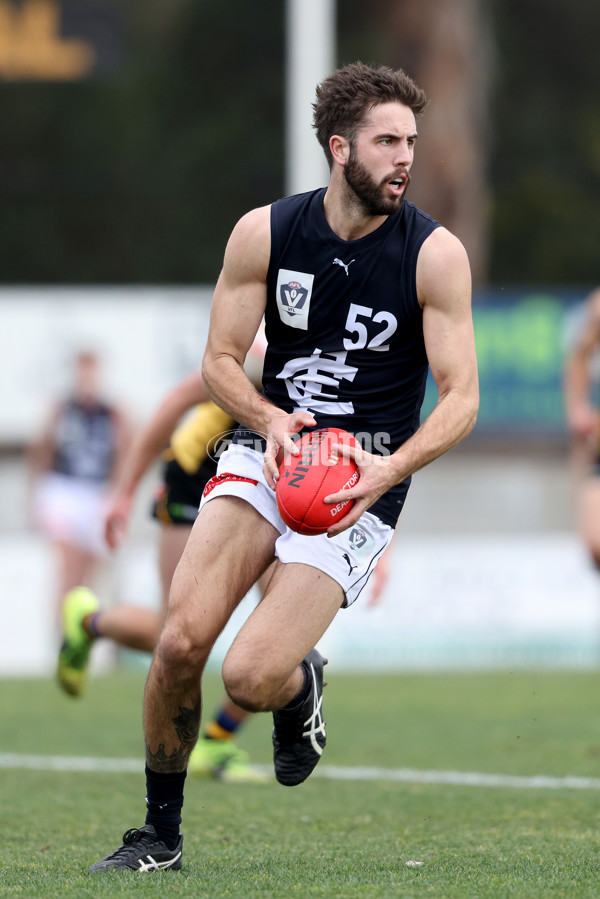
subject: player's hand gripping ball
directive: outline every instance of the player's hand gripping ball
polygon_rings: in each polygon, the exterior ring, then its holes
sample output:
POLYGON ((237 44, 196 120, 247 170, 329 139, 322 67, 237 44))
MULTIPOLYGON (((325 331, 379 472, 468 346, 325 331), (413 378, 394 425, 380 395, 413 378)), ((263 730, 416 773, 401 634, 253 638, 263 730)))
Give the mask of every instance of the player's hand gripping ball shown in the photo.
POLYGON ((280 467, 276 490, 277 503, 282 520, 293 530, 304 535, 318 535, 326 532, 330 526, 345 516, 355 503, 353 499, 333 504, 325 504, 324 497, 355 486, 360 478, 356 462, 339 455, 331 449, 334 444, 358 445, 353 435, 342 429, 334 428, 324 428, 307 433, 297 444, 300 451, 299 455, 286 457, 280 467))

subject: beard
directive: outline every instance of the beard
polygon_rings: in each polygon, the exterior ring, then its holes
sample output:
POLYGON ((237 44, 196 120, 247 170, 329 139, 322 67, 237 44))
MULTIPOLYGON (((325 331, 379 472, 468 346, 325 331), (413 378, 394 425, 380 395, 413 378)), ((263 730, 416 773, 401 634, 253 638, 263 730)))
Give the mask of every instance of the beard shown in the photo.
POLYGON ((355 195, 365 213, 372 216, 386 216, 396 214, 402 207, 403 202, 410 180, 410 176, 408 172, 403 173, 406 179, 403 194, 398 198, 385 193, 387 183, 398 175, 395 173, 377 184, 364 165, 359 161, 355 152, 351 147, 349 157, 344 169, 344 175, 347 185, 355 195))

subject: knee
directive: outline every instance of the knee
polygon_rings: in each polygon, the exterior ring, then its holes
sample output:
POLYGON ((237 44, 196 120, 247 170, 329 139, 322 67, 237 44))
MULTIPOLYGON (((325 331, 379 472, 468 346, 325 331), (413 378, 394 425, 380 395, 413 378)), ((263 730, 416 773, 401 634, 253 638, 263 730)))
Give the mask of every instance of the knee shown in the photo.
POLYGON ((224 685, 228 695, 235 704, 250 712, 261 712, 270 708, 270 701, 276 691, 271 680, 259 665, 246 662, 238 657, 228 655, 224 661, 222 673, 224 685))
POLYGON ((166 677, 179 676, 183 673, 187 676, 197 677, 202 673, 210 652, 211 647, 190 629, 185 627, 171 625, 167 622, 161 634, 154 656, 166 677))

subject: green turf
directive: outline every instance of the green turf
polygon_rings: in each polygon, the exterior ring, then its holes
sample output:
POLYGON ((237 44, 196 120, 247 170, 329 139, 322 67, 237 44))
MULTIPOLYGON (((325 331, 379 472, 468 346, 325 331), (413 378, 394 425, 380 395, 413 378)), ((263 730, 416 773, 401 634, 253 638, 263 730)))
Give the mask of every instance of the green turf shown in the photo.
MULTIPOLYGON (((184 810, 184 869, 178 873, 89 875, 86 867, 117 846, 125 829, 143 823, 143 775, 66 773, 0 769, 0 896, 45 897, 163 896, 266 897, 478 897, 600 897, 600 791, 515 789, 313 779, 293 790, 271 784, 235 786, 189 779, 184 810), (421 861, 420 867, 406 867, 406 861, 421 861)), ((533 774, 600 776, 600 725, 596 712, 600 673, 508 673, 351 676, 330 674, 324 701, 329 737, 324 765, 399 767, 528 775, 533 774)), ((140 758, 142 677, 126 675, 94 679, 85 699, 73 700, 60 694, 52 682, 4 680, 0 684, 0 752, 140 758)), ((270 723, 267 716, 257 716, 238 740, 258 763, 270 761, 270 723)), ((207 687, 207 708, 219 698, 218 680, 210 677, 207 687)))

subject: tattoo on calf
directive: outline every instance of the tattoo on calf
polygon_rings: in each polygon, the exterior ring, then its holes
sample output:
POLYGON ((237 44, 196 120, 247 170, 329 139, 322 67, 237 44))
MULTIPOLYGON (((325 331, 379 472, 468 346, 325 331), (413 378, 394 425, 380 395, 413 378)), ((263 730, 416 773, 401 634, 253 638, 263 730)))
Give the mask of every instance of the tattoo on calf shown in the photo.
POLYGON ((193 709, 180 707, 180 714, 172 719, 180 745, 169 756, 166 752, 164 743, 160 743, 157 751, 153 753, 146 740, 146 760, 148 765, 153 771, 165 773, 180 772, 186 768, 189 756, 197 739, 200 722, 201 706, 199 702, 193 709))

